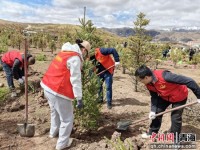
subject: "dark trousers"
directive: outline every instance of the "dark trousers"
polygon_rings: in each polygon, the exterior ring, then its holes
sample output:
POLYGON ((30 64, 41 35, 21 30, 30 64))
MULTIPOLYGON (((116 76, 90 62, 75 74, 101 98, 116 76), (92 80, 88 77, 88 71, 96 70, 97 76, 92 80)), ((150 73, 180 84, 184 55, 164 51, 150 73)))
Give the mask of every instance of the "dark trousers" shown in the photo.
POLYGON ((189 60, 190 62, 193 58, 193 56, 189 56, 189 60))
POLYGON ((8 85, 11 91, 12 90, 15 88, 13 81, 13 76, 11 67, 9 66, 5 63, 0 60, 1 66, 2 64, 3 69, 6 74, 6 77, 8 85))
MULTIPOLYGON (((178 135, 181 131, 182 125, 182 117, 183 109, 179 109, 179 110, 172 111, 171 114, 171 126, 170 133, 172 133, 176 134, 177 131, 178 135)), ((167 107, 171 104, 172 104, 172 108, 173 108, 184 105, 185 104, 186 104, 187 99, 184 100, 179 102, 173 103, 167 101, 160 98, 159 100, 158 98, 158 103, 157 107, 156 114, 161 112, 165 111, 167 107)), ((149 134, 152 134, 152 132, 157 133, 158 133, 159 130, 161 126, 162 120, 163 115, 157 117, 153 120, 152 120, 149 131, 149 134)))
POLYGON ((106 93, 107 105, 112 105, 112 87, 113 79, 113 75, 111 74, 107 71, 106 72, 100 75, 100 79, 102 82, 100 84, 100 88, 98 93, 99 97, 99 101, 103 101, 103 87, 102 85, 105 80, 106 88, 106 93))

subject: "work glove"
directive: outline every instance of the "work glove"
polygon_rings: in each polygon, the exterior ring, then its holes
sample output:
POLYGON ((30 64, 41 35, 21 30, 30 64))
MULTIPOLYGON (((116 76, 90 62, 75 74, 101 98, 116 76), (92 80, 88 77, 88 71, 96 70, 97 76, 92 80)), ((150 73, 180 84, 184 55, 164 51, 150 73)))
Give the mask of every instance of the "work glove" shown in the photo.
POLYGON ((155 112, 150 112, 149 115, 149 119, 153 120, 157 117, 156 116, 155 112))
POLYGON ((22 78, 25 82, 25 76, 22 76, 22 78))
POLYGON ((80 100, 77 100, 77 105, 75 106, 79 109, 83 108, 83 104, 82 99, 78 99, 80 100))
POLYGON ((115 66, 119 66, 120 64, 120 62, 115 62, 115 66))
POLYGON ((18 81, 20 84, 24 84, 24 80, 21 78, 19 78, 18 81))

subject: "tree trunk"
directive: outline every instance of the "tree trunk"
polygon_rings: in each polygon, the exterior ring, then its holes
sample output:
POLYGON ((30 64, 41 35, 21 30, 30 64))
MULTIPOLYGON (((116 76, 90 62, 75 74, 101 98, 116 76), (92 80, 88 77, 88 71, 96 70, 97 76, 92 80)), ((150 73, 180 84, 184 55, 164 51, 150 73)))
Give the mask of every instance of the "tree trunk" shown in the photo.
POLYGON ((122 66, 122 73, 125 74, 126 70, 125 66, 122 66))
POLYGON ((138 81, 136 77, 135 84, 135 92, 138 92, 138 81))
POLYGON ((177 68, 176 62, 174 62, 174 68, 177 68))
POLYGON ((155 69, 159 68, 158 67, 158 61, 156 61, 156 64, 155 69))

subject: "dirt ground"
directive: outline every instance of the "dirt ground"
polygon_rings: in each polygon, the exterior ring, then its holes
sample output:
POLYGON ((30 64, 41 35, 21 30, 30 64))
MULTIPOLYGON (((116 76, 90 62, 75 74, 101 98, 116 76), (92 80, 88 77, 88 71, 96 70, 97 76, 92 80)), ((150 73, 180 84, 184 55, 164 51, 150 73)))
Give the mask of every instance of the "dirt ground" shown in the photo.
MULTIPOLYGON (((88 133, 79 134, 73 131, 71 135, 74 139, 74 141, 70 150, 97 150, 112 149, 110 145, 106 143, 105 137, 111 139, 117 133, 115 129, 118 121, 125 119, 136 121, 145 117, 147 117, 150 109, 150 97, 148 93, 144 88, 143 85, 140 85, 140 92, 134 92, 134 87, 132 77, 128 74, 122 74, 120 69, 115 70, 113 88, 113 108, 109 111, 106 106, 106 102, 104 102, 101 112, 100 128, 96 131, 88 133)), ((0 150, 54 150, 56 144, 57 138, 52 139, 48 138, 50 113, 49 107, 47 102, 40 99, 41 94, 34 90, 29 93, 29 123, 34 123, 36 128, 35 136, 31 138, 20 137, 17 131, 17 123, 24 123, 25 117, 25 110, 23 106, 25 103, 25 98, 23 94, 18 98, 14 100, 10 100, 5 104, 0 107, 0 150), (10 109, 14 104, 15 102, 19 102, 21 106, 19 110, 10 111, 10 109)), ((183 120, 183 132, 190 133, 195 133, 197 137, 197 149, 200 149, 200 129, 199 106, 197 105, 192 107, 185 109, 183 120)), ((136 149, 149 149, 150 139, 141 139, 141 133, 147 130, 150 122, 147 120, 144 122, 130 126, 127 131, 121 132, 121 139, 131 138, 138 142, 136 149)), ((176 69, 173 68, 171 62, 165 61, 157 67, 160 69, 167 69, 179 74, 183 74, 192 78, 200 84, 200 69, 193 69, 192 66, 183 64, 176 69)), ((55 55, 53 55, 47 59, 50 61, 39 61, 31 68, 32 74, 29 78, 29 80, 39 80, 47 68, 51 59, 55 55)), ((170 114, 165 114, 160 132, 167 131, 170 127, 170 114)), ((190 90, 188 103, 197 99, 190 90)), ((4 73, 1 70, 0 75, 0 82, 2 82, 6 85, 4 73)))

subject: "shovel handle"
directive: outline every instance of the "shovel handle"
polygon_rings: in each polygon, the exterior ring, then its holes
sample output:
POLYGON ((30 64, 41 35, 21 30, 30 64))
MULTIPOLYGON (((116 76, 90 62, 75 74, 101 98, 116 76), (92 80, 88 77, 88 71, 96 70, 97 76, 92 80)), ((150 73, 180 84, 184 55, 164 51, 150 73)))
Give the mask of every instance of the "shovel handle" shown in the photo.
MULTIPOLYGON (((190 106, 198 103, 198 101, 194 101, 196 102, 189 103, 181 106, 179 106, 175 108, 169 109, 163 112, 159 113, 155 115, 157 117, 169 112, 173 112, 172 111, 187 107, 188 106, 190 106)), ((145 117, 147 118, 144 118, 140 120, 133 122, 130 124, 135 124, 145 121, 149 119, 149 117, 145 117)))
POLYGON ((26 99, 25 108, 25 117, 26 115, 25 119, 25 123, 28 123, 28 74, 27 76, 28 72, 28 68, 26 67, 28 67, 27 62, 27 51, 28 47, 27 43, 27 39, 26 38, 24 39, 25 43, 24 58, 24 68, 25 82, 25 101, 26 99))
POLYGON ((111 66, 97 74, 97 76, 103 73, 111 68, 112 68, 116 65, 113 65, 111 66))
POLYGON ((188 106, 194 105, 195 104, 199 102, 197 101, 195 102, 190 103, 180 106, 170 109, 167 110, 163 112, 156 114, 156 118, 158 116, 160 116, 166 113, 171 112, 175 110, 176 110, 187 107, 188 106))
POLYGON ((149 117, 144 118, 142 119, 131 123, 132 126, 132 124, 136 124, 142 122, 143 122, 149 119, 149 117))

